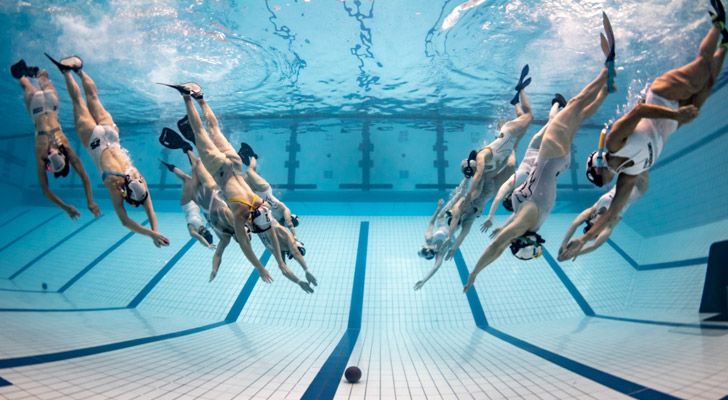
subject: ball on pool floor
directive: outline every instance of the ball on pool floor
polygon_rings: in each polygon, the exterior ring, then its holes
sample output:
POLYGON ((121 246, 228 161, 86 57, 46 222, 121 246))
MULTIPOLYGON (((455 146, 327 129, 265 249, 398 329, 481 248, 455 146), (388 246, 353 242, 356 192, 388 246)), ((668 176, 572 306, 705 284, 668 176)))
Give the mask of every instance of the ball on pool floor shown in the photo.
POLYGON ((43 282, 42 284, 42 288, 43 290, 47 290, 47 283, 43 282))
POLYGON ((350 383, 356 383, 361 379, 362 373, 362 372, 358 367, 354 366, 349 366, 345 371, 345 376, 346 380, 350 383))

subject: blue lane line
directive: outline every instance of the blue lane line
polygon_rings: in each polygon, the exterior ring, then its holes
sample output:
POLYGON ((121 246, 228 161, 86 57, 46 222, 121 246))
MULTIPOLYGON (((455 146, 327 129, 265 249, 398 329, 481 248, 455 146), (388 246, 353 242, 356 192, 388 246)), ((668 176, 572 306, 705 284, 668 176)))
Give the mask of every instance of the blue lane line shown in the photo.
POLYGON ((546 260, 554 272, 579 306, 585 315, 590 316, 596 315, 593 310, 585 299, 561 268, 559 264, 544 247, 543 249, 543 255, 546 260))
POLYGON ((667 262, 642 265, 638 263, 626 253, 623 249, 610 239, 606 242, 622 257, 636 270, 641 271, 673 268, 697 265, 707 264, 708 260, 708 257, 697 258, 667 262))
POLYGON ((329 357, 323 365, 300 400, 332 399, 335 394, 340 383, 347 363, 352 353, 360 332, 365 280, 369 224, 368 220, 360 223, 359 237, 349 317, 347 329, 329 357))
MULTIPOLYGON (((135 233, 130 231, 128 234, 115 243, 90 263, 81 271, 72 278, 58 290, 58 293, 63 293, 73 285, 87 273, 103 260, 106 257, 114 251, 125 242, 131 238, 135 233)), ((148 220, 146 220, 140 225, 144 225, 148 224, 148 220)))
MULTIPOLYGON (((678 398, 610 374, 544 349, 510 335, 483 323, 486 319, 475 286, 468 290, 475 295, 467 297, 475 323, 479 328, 495 337, 570 371, 624 394, 639 399, 678 399, 678 398), (482 313, 484 315, 476 315, 482 313)), ((468 268, 461 254, 460 256, 454 258, 463 285, 467 284, 468 268)))
POLYGON ((2 227, 8 224, 18 218, 30 212, 31 210, 32 209, 28 209, 21 212, 7 220, 1 223, 0 222, 0 227, 2 227))
POLYGON ((76 235, 95 222, 104 216, 93 219, 63 238, 59 241, 47 249, 27 263, 17 271, 7 279, 13 280, 39 260, 58 247, 76 235))
POLYGON ((10 386, 13 384, 8 381, 0 377, 0 387, 9 386, 10 386))
POLYGON ((74 309, 24 309, 4 308, 0 308, 0 312, 40 312, 44 313, 53 312, 93 312, 100 311, 123 310, 128 309, 128 307, 107 307, 105 308, 96 308, 74 309))
MULTIPOLYGON (((253 271, 247 280, 241 291, 232 306, 224 321, 227 323, 233 323, 238 319, 243 309, 251 295, 260 276, 257 269, 253 269, 253 271)), ((267 263, 272 255, 267 249, 260 258, 260 262, 264 267, 267 263)))
POLYGON ((159 335, 113 343, 91 347, 59 352, 21 357, 5 359, 0 360, 0 369, 20 367, 65 360, 92 355, 109 352, 145 344, 157 342, 189 335, 213 329, 225 325, 224 321, 185 330, 159 335))
POLYGON ((598 318, 612 320, 625 322, 646 324, 663 326, 707 329, 718 330, 728 330, 728 325, 721 325, 698 323, 687 323, 663 321, 659 321, 638 319, 597 314, 593 317, 598 318))
POLYGON ((174 266, 189 250, 195 243, 197 239, 190 239, 165 265, 147 284, 133 299, 128 305, 127 308, 136 308, 154 288, 174 266))
POLYGON ((41 227, 45 224, 58 217, 64 213, 58 213, 45 220, 34 226, 10 242, 6 244, 0 248, 0 252, 1 252, 18 242, 28 235, 32 233, 37 229, 41 227))

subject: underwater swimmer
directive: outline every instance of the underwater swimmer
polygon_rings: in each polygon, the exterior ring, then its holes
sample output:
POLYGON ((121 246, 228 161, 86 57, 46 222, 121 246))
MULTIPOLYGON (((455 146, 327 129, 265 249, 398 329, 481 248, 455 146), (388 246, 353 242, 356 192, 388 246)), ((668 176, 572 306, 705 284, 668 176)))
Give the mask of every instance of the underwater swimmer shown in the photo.
POLYGON ((134 165, 128 153, 120 144, 119 131, 111 116, 100 101, 94 81, 83 69, 83 61, 77 56, 67 57, 58 62, 47 54, 45 55, 57 66, 64 77, 73 106, 76 132, 81 142, 86 148, 101 174, 102 180, 109 192, 115 212, 123 225, 132 231, 150 237, 157 247, 169 245, 169 240, 158 231, 158 225, 150 194, 144 178, 134 165), (124 201, 135 207, 143 206, 150 224, 151 229, 146 228, 130 218, 124 207, 124 201), (80 77, 86 97, 85 101, 71 72, 75 72, 80 77))

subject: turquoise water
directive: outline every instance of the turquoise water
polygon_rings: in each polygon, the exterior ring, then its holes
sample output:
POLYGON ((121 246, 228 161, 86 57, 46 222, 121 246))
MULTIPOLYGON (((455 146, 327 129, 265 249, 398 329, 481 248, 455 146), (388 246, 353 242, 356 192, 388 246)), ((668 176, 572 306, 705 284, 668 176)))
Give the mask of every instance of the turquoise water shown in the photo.
MULTIPOLYGON (((708 27, 707 3, 692 1, 468 1, 260 1, 139 1, 22 1, 0 3, 0 64, 9 66, 19 58, 48 69, 61 97, 60 120, 88 172, 104 216, 94 220, 85 208, 79 177, 51 180, 52 190, 82 211, 79 221, 70 220, 41 195, 33 155, 33 128, 16 81, 6 72, 0 80, 2 114, 0 204, 0 398, 407 398, 711 398, 728 396, 726 324, 700 312, 711 244, 728 239, 726 106, 728 78, 724 71, 697 119, 674 134, 652 170, 649 193, 629 210, 607 245, 571 263, 552 259, 572 218, 606 191, 594 188, 584 176, 584 159, 594 148, 602 125, 617 118, 655 76, 692 60, 708 27), (618 90, 582 128, 574 141, 571 168, 559 176, 557 206, 541 230, 548 254, 527 264, 506 254, 482 272, 469 296, 462 294, 463 281, 490 240, 475 227, 457 254, 417 293, 411 289, 432 265, 416 255, 436 202, 461 180, 460 161, 472 149, 492 140, 498 123, 514 117, 509 102, 522 65, 529 64, 534 83, 528 88, 536 118, 516 152, 521 160, 530 136, 544 125, 554 92, 573 97, 600 69, 602 61, 598 40, 601 10, 610 14, 618 46, 618 90), (260 172, 302 221, 297 234, 307 247, 306 259, 320 284, 310 296, 285 279, 259 241, 252 242, 275 282, 263 284, 236 246, 229 246, 216 281, 208 282, 212 252, 190 239, 179 204, 180 184, 158 161, 188 166, 183 154, 163 149, 156 140, 162 127, 173 127, 185 111, 177 93, 154 83, 199 81, 231 144, 249 142, 260 156, 260 172), (75 137, 71 105, 60 76, 42 54, 80 55, 97 84, 100 98, 120 128, 121 140, 150 186, 161 229, 171 245, 157 250, 146 236, 133 235, 119 224, 91 159, 75 137), (345 365, 359 365, 365 374, 360 384, 350 385, 340 378, 345 365)), ((128 208, 133 219, 144 222, 143 211, 128 208)), ((509 216, 501 207, 496 216, 496 227, 509 216)))

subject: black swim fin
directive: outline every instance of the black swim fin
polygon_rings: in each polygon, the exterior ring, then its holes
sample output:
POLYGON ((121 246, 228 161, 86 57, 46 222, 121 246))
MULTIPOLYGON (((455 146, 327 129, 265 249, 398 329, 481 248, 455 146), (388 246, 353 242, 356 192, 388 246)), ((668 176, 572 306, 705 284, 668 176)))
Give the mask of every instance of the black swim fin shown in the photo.
POLYGON ((168 163, 162 160, 160 160, 160 164, 161 162, 170 172, 174 172, 174 170, 176 167, 174 164, 168 163))
POLYGON ((177 122, 177 126, 180 132, 186 139, 196 145, 194 132, 192 128, 187 115, 186 115, 177 122))
POLYGON ((190 96, 195 99, 203 99, 204 94, 201 87, 197 83, 191 82, 186 83, 173 85, 174 84, 158 83, 158 84, 170 87, 175 89, 181 94, 190 96))
POLYGON ((258 156, 254 151, 251 146, 244 142, 243 141, 240 145, 240 149, 238 150, 238 154, 241 158, 243 162, 246 166, 250 166, 250 158, 253 157, 257 159, 259 157, 258 156))
POLYGON ((517 91, 514 97, 510 102, 513 106, 514 105, 518 104, 520 101, 520 92, 528 86, 529 86, 531 82, 531 78, 529 77, 524 81, 520 83, 517 87, 517 91))
POLYGON ((721 30, 725 29, 726 25, 726 15, 725 10, 722 4, 721 0, 711 0, 711 5, 715 12, 715 13, 709 11, 711 18, 711 22, 715 25, 721 30))
POLYGON ((559 94, 561 93, 557 93, 554 96, 553 100, 552 98, 552 105, 556 103, 558 103, 560 108, 562 108, 566 106, 567 102, 563 95, 559 94))
POLYGON ((11 66, 11 74, 15 79, 19 79, 23 77, 24 76, 26 76, 27 66, 24 60, 20 58, 20 60, 11 66))
POLYGON ((178 133, 171 129, 165 127, 162 131, 159 138, 159 142, 165 147, 171 149, 182 149, 185 153, 192 150, 192 146, 181 137, 178 133))
POLYGON ((81 70, 83 66, 83 62, 81 58, 77 56, 73 56, 67 57, 58 61, 51 57, 48 53, 44 53, 46 56, 62 73, 71 70, 77 73, 81 70))

